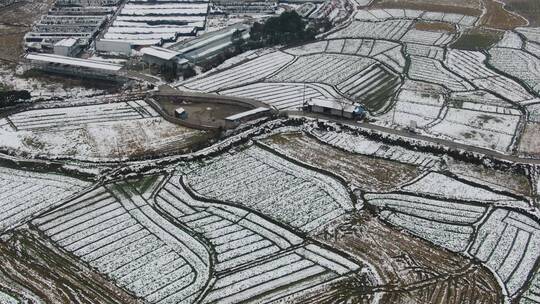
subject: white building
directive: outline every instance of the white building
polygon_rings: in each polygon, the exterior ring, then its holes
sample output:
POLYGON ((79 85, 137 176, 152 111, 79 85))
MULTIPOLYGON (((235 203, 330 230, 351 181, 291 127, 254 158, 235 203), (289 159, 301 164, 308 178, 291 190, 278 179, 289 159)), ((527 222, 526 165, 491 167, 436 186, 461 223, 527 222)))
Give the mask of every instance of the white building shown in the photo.
POLYGON ((67 38, 61 40, 54 44, 53 53, 57 55, 73 57, 77 55, 80 51, 81 50, 81 46, 76 38, 67 38))
POLYGON ((350 119, 355 118, 362 117, 365 113, 364 109, 358 104, 354 104, 346 103, 340 100, 323 99, 317 98, 310 99, 307 104, 308 110, 315 113, 319 113, 348 118, 350 119))
POLYGON ((226 129, 227 128, 233 128, 244 122, 256 119, 270 114, 272 109, 264 107, 259 107, 250 110, 232 115, 225 118, 226 129))
POLYGON ((122 65, 115 64, 102 61, 76 58, 52 54, 32 53, 27 53, 25 58, 30 67, 47 72, 60 74, 71 75, 78 77, 82 77, 103 79, 111 81, 126 81, 122 65))

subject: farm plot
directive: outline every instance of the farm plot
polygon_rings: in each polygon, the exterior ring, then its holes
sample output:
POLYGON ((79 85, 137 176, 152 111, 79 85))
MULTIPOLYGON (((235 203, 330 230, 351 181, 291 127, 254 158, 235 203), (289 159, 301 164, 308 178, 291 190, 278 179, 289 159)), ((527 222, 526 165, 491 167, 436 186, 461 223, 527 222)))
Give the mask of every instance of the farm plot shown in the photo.
POLYGON ((399 40, 406 32, 412 24, 412 21, 406 20, 394 20, 390 21, 373 22, 359 21, 353 21, 350 25, 331 34, 326 38, 366 38, 392 40, 399 40))
POLYGON ((524 42, 520 36, 516 32, 510 31, 506 31, 503 36, 503 37, 495 46, 495 47, 500 48, 509 48, 520 49, 524 46, 524 42))
POLYGON ((139 301, 97 273, 79 260, 63 251, 58 249, 48 240, 32 230, 20 229, 3 235, 3 239, 0 243, 0 262, 2 266, 0 277, 0 302, 4 304, 31 303, 69 303, 75 301, 79 303, 126 303, 131 304, 140 303, 139 301))
POLYGON ((108 122, 156 117, 160 115, 152 109, 148 104, 141 100, 134 100, 136 101, 88 106, 27 111, 12 115, 8 118, 17 130, 35 130, 53 128, 59 129, 60 128, 78 127, 85 124, 108 122))
POLYGON ((464 143, 502 151, 508 151, 514 143, 514 138, 521 116, 509 114, 510 115, 487 112, 449 107, 443 120, 429 129, 431 133, 445 136, 464 143))
POLYGON ((339 84, 337 88, 348 97, 353 100, 360 102, 375 115, 386 111, 391 105, 394 96, 401 85, 401 81, 400 77, 381 64, 374 64, 339 84))
POLYGON ((410 55, 415 56, 425 57, 433 59, 442 61, 444 58, 444 48, 438 46, 434 46, 412 43, 406 43, 406 47, 405 52, 410 55))
POLYGON ((414 56, 410 56, 411 64, 408 75, 411 79, 438 84, 452 91, 468 91, 474 89, 469 83, 450 71, 444 67, 440 61, 424 57, 414 56))
POLYGON ((480 88, 489 91, 494 92, 513 102, 521 102, 535 98, 518 83, 508 78, 498 74, 484 65, 486 57, 482 52, 467 51, 451 49, 447 52, 447 56, 445 62, 451 71, 470 81, 480 88))
MULTIPOLYGON (((430 172, 413 183, 402 188, 408 192, 425 194, 445 199, 480 202, 501 205, 505 205, 522 208, 528 208, 528 203, 506 195, 487 190, 487 186, 477 183, 478 179, 465 179, 459 180, 440 173, 430 172)), ((498 190, 502 192, 499 186, 498 190)))
POLYGON ((279 110, 294 110, 301 109, 306 102, 313 98, 322 99, 337 99, 340 95, 331 86, 320 84, 275 83, 257 83, 221 91, 218 94, 255 99, 272 106, 279 110))
POLYGON ((524 47, 526 51, 538 57, 540 57, 540 41, 539 43, 531 42, 527 41, 526 43, 525 41, 525 47, 524 47))
POLYGON ((77 179, 53 174, 37 173, 0 167, 0 233, 14 226, 22 224, 28 220, 31 216, 56 206, 64 200, 90 186, 91 184, 77 179))
POLYGON ((160 215, 128 184, 123 183, 99 188, 76 199, 61 208, 34 220, 33 224, 60 247, 78 257, 109 278, 115 281, 117 285, 151 303, 189 303, 195 300, 206 286, 210 277, 210 255, 205 246, 160 215))
POLYGON ((278 51, 257 58, 229 69, 223 70, 206 77, 187 81, 180 84, 180 85, 190 89, 208 92, 213 92, 256 82, 269 76, 280 69, 285 66, 293 60, 294 56, 278 51))
POLYGON ((400 40, 406 43, 414 43, 418 44, 440 46, 444 46, 448 44, 455 38, 455 34, 446 32, 441 32, 429 31, 414 29, 410 29, 400 40))
MULTIPOLYGON (((493 275, 489 270, 477 263, 474 263, 463 255, 454 253, 400 230, 385 224, 377 217, 365 211, 342 220, 336 221, 323 232, 317 236, 319 240, 337 249, 343 250, 370 262, 378 271, 383 280, 387 284, 384 292, 379 293, 381 303, 409 304, 414 303, 445 303, 452 304, 475 303, 503 303, 501 289, 493 275)), ((353 295, 360 293, 358 288, 348 285, 344 285, 328 291, 328 295, 343 295, 353 295)), ((319 303, 316 300, 308 303, 319 303)))
POLYGON ((283 50, 286 53, 297 56, 310 55, 310 54, 323 53, 326 51, 329 41, 330 40, 324 40, 316 42, 310 43, 309 43, 294 47, 283 50))
POLYGON ((271 81, 282 82, 299 82, 303 83, 316 82, 332 85, 337 85, 349 79, 354 75, 365 69, 376 62, 372 59, 356 56, 337 54, 316 54, 314 55, 308 55, 300 57, 294 62, 270 78, 271 81))
POLYGON ((418 166, 422 169, 437 168, 441 163, 441 159, 433 155, 421 152, 410 150, 396 146, 390 146, 380 142, 368 139, 364 137, 341 132, 315 130, 311 132, 313 135, 321 141, 330 145, 347 151, 364 155, 387 159, 407 164, 418 166))
POLYGON ((379 117, 382 119, 393 124, 404 126, 409 126, 414 125, 419 128, 424 128, 436 122, 444 113, 445 100, 444 95, 437 93, 418 90, 408 90, 401 90, 396 97, 396 101, 392 110, 384 116, 379 117))
POLYGON ((528 122, 526 125, 524 130, 520 139, 518 150, 522 153, 526 155, 534 156, 538 156, 540 153, 540 139, 538 135, 540 131, 540 123, 536 122, 528 122))
POLYGON ((517 303, 524 304, 535 304, 540 303, 540 271, 536 270, 533 277, 532 277, 528 283, 529 285, 525 288, 523 293, 519 296, 519 302, 517 303))
POLYGON ((369 157, 340 150, 331 146, 323 144, 319 141, 301 133, 296 133, 284 134, 280 133, 263 140, 265 143, 269 144, 274 148, 294 159, 299 159, 312 165, 337 174, 341 176, 354 187, 364 190, 371 191, 388 191, 396 188, 419 175, 421 171, 415 166, 402 164, 397 162, 380 159, 376 159, 369 157))
POLYGON ((148 116, 158 114, 146 105, 130 107, 129 103, 125 103, 31 111, 16 114, 0 121, 0 146, 4 149, 30 156, 40 155, 50 157, 73 158, 85 160, 118 160, 141 157, 151 155, 176 153, 188 149, 194 144, 201 144, 210 136, 207 132, 191 129, 170 123, 159 117, 148 116))
POLYGON ((489 168, 482 165, 476 165, 461 161, 450 159, 447 163, 448 167, 448 171, 465 179, 473 181, 479 184, 486 185, 493 189, 500 189, 504 191, 524 196, 530 196, 532 193, 532 188, 526 173, 516 172, 511 172, 508 170, 497 170, 493 168, 489 168))
POLYGON ((473 26, 476 22, 478 18, 474 16, 460 14, 452 13, 437 12, 433 11, 434 12, 425 12, 421 17, 422 20, 440 22, 444 22, 461 25, 462 26, 473 26))
POLYGON ((359 10, 355 16, 355 20, 366 21, 382 21, 396 19, 416 19, 435 22, 443 22, 455 24, 466 27, 474 25, 478 18, 474 16, 453 13, 433 12, 429 12, 421 10, 393 8, 388 8, 384 9, 359 10))
POLYGON ((325 53, 338 54, 357 55, 376 59, 392 68, 395 72, 403 72, 405 64, 405 59, 401 50, 401 46, 399 43, 381 40, 365 39, 332 39, 311 43, 296 47, 294 47, 284 50, 284 52, 299 56, 325 53))
POLYGON ((519 27, 515 29, 515 30, 524 36, 528 40, 538 43, 540 43, 540 27, 519 27))
POLYGON ((540 255, 540 226, 532 219, 526 215, 513 211, 502 209, 495 209, 486 220, 479 228, 477 235, 468 252, 483 262, 496 273, 504 284, 509 294, 513 297, 526 284, 529 276, 533 271, 538 258, 540 255))
POLYGON ((449 102, 453 107, 475 110, 504 114, 520 115, 521 113, 514 103, 512 103, 484 90, 473 90, 475 91, 461 92, 454 92, 450 93, 449 102))
POLYGON ((203 196, 237 204, 253 209, 301 231, 309 232, 337 217, 353 209, 353 203, 346 188, 331 177, 312 171, 291 163, 267 151, 257 147, 250 147, 240 152, 221 156, 193 171, 186 175, 188 185, 196 192, 203 196))
POLYGON ((410 232, 437 245, 455 252, 461 252, 465 250, 474 232, 472 225, 481 219, 487 208, 482 206, 462 203, 456 203, 449 201, 424 198, 412 195, 396 194, 367 194, 364 196, 368 204, 378 207, 382 219, 392 224, 406 229, 410 232))
POLYGON ((524 81, 537 95, 540 95, 540 59, 526 52, 519 50, 504 48, 493 48, 489 51, 490 57, 488 62, 497 69, 524 81))
MULTIPOLYGON (((217 203, 211 203, 200 201, 191 197, 180 181, 182 177, 177 173, 172 176, 157 193, 155 200, 156 207, 173 217, 178 222, 199 234, 212 246, 215 255, 214 278, 213 284, 201 303, 234 303, 256 299, 260 301, 283 299, 291 300, 308 290, 318 289, 329 282, 361 269, 358 265, 315 244, 307 243, 299 236, 246 210, 217 203)), ((369 284, 377 283, 375 277, 371 275, 369 284)), ((363 266, 362 271, 370 272, 369 268, 363 266)))
POLYGON ((372 9, 370 10, 360 10, 356 13, 355 18, 356 20, 365 21, 382 21, 394 19, 416 19, 421 17, 425 12, 417 10, 401 9, 372 9))

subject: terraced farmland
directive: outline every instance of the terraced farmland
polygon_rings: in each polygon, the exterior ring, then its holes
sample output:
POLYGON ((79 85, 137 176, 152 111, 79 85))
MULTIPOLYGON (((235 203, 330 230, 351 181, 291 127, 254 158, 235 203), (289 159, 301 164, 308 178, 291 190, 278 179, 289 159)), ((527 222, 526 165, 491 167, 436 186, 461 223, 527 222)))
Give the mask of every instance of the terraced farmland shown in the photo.
POLYGON ((6 231, 7 229, 25 222, 33 216, 54 206, 61 204, 63 200, 90 186, 90 183, 73 178, 52 174, 36 173, 19 170, 0 167, 0 204, 1 208, 0 215, 0 232, 6 231))
POLYGON ((224 156, 202 167, 187 174, 187 184, 196 192, 205 197, 231 202, 254 209, 294 228, 307 233, 341 215, 353 209, 353 203, 347 190, 342 184, 329 177, 290 163, 290 162, 258 147, 251 147, 241 152, 224 156))

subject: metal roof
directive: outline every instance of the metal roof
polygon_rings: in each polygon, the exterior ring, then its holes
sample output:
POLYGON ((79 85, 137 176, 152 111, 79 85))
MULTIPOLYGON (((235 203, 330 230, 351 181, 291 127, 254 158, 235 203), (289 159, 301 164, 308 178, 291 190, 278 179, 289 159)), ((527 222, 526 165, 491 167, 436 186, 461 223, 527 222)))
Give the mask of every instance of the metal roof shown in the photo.
POLYGON ((33 61, 48 63, 54 63, 67 65, 72 66, 83 67, 93 69, 103 70, 116 72, 123 68, 122 65, 104 62, 102 61, 85 59, 49 54, 33 53, 29 53, 25 55, 26 59, 33 61))

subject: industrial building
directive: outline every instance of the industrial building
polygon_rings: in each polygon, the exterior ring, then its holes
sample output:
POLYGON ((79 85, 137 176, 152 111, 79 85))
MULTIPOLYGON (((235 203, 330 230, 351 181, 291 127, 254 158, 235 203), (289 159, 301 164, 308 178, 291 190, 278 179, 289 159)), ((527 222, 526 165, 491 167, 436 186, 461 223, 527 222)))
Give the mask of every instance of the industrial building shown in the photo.
POLYGON ((123 66, 121 65, 100 61, 76 58, 51 54, 29 53, 25 55, 27 67, 53 73, 83 77, 101 79, 112 81, 122 81, 126 80, 123 70, 123 66))
POLYGON ((358 104, 354 104, 346 103, 341 100, 333 100, 327 99, 313 98, 307 102, 307 110, 314 113, 318 113, 341 117, 351 119, 360 119, 364 117, 366 113, 363 107, 358 104))
POLYGON ((103 38, 111 41, 115 40, 129 42, 133 47, 142 46, 161 46, 166 42, 175 42, 186 37, 195 37, 198 31, 205 28, 209 7, 208 1, 185 2, 187 1, 175 2, 173 1, 141 2, 130 1, 124 5, 112 24, 107 30, 103 38))
POLYGON ((72 38, 67 38, 62 40, 61 40, 54 44, 54 54, 64 56, 74 57, 75 56, 81 51, 81 46, 78 39, 72 38))
POLYGON ((181 58, 181 53, 171 50, 154 46, 149 47, 141 48, 140 52, 144 55, 142 57, 142 61, 148 64, 163 67, 174 69, 179 68, 183 68, 188 64, 188 60, 181 58))
POLYGON ((81 46, 86 46, 93 40, 107 20, 107 16, 88 16, 66 15, 45 15, 34 25, 33 30, 27 33, 24 38, 25 42, 25 48, 30 51, 53 52, 55 43, 67 38, 76 38, 81 46))
POLYGON ((87 7, 108 6, 116 6, 119 4, 120 0, 57 0, 56 3, 57 6, 70 6, 87 7))
POLYGON ((230 116, 225 118, 225 128, 234 128, 240 124, 248 121, 252 120, 269 115, 271 112, 271 108, 261 107, 257 107, 257 108, 236 114, 230 116))
POLYGON ((182 54, 182 57, 193 63, 198 63, 206 61, 221 53, 233 45, 235 34, 245 39, 249 37, 249 26, 245 24, 237 24, 221 30, 205 34, 197 38, 184 43, 180 43, 170 48, 182 54))

